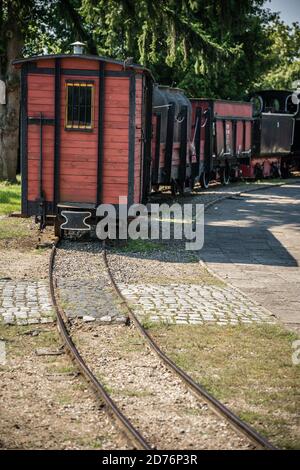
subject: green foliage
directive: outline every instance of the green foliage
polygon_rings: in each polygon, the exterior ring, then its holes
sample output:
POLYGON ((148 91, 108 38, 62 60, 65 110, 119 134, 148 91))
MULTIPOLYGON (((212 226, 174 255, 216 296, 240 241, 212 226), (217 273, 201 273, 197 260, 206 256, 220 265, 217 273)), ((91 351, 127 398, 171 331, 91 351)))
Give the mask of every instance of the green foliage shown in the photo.
POLYGON ((267 88, 288 89, 292 87, 292 82, 300 78, 300 27, 299 23, 294 23, 291 27, 277 19, 268 26, 268 34, 272 42, 271 57, 272 67, 258 80, 257 87, 260 88, 267 88))
POLYGON ((257 87, 289 87, 291 81, 300 77, 299 52, 299 23, 290 27, 279 21, 279 17, 266 8, 263 0, 52 0, 1 0, 0 25, 1 29, 0 50, 5 56, 9 34, 21 34, 25 45, 23 51, 24 55, 67 52, 71 42, 78 39, 86 42, 88 52, 123 59, 128 57, 150 68, 159 83, 181 87, 191 96, 205 96, 223 98, 239 99, 257 87))
POLYGON ((92 31, 98 45, 98 50, 100 54, 123 58, 130 56, 136 61, 148 66, 160 63, 164 63, 171 68, 178 59, 186 64, 188 53, 193 53, 199 61, 201 55, 212 54, 216 51, 225 52, 225 44, 221 44, 214 39, 206 29, 204 21, 200 21, 198 10, 203 2, 183 0, 167 0, 163 2, 147 0, 83 0, 82 4, 81 13, 92 31))
POLYGON ((3 181, 0 184, 0 215, 6 215, 12 212, 19 212, 21 209, 21 186, 19 182, 16 184, 11 184, 7 182, 3 181))
POLYGON ((3 56, 2 63, 2 67, 5 66, 5 55, 9 46, 9 42, 12 36, 18 36, 24 45, 23 52, 24 56, 36 55, 44 53, 56 53, 68 51, 70 43, 78 39, 86 42, 91 53, 97 53, 97 49, 89 30, 79 12, 82 3, 81 0, 25 0, 0 0, 0 52, 3 56))
POLYGON ((240 98, 250 90, 254 81, 269 69, 271 63, 270 56, 272 41, 268 34, 267 24, 277 16, 263 9, 264 0, 193 0, 168 0, 164 1, 134 0, 83 0, 80 12, 89 26, 97 44, 99 54, 122 58, 130 57, 152 69, 157 82, 182 87, 190 95, 229 98, 240 98))

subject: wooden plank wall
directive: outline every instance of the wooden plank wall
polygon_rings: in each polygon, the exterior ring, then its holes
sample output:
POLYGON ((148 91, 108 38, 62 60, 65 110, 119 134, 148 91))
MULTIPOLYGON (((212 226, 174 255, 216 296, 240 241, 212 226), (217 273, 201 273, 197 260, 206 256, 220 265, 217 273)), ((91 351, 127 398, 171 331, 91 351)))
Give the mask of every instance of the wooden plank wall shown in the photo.
POLYGON ((135 115, 135 122, 136 126, 135 135, 135 151, 134 174, 134 202, 139 204, 141 195, 141 174, 143 155, 143 147, 142 142, 143 138, 142 133, 143 119, 142 121, 143 98, 143 81, 141 75, 136 75, 136 98, 135 102, 136 106, 135 115))
MULTIPOLYGON (((99 76, 83 76, 63 74, 63 70, 67 69, 78 70, 100 70, 98 61, 79 59, 70 57, 61 59, 61 84, 60 107, 61 111, 60 126, 61 137, 60 142, 59 169, 60 174, 59 187, 59 201, 72 202, 97 202, 98 129, 99 76), (94 106, 94 125, 92 131, 65 130, 66 82, 73 79, 86 80, 93 80, 95 85, 93 98, 94 106)), ((128 196, 129 115, 130 104, 129 97, 130 77, 123 74, 119 76, 105 76, 103 151, 102 174, 102 202, 117 204, 120 196, 128 196)), ((55 75, 35 72, 28 75, 28 115, 32 117, 39 117, 39 113, 43 112, 43 116, 54 120, 55 75)), ((134 148, 135 152, 134 167, 134 201, 139 203, 141 195, 141 175, 143 152, 142 138, 143 86, 142 76, 137 74, 136 84, 135 133, 134 148)), ((32 124, 28 126, 28 201, 34 201, 38 196, 39 140, 39 125, 32 124)), ((54 135, 54 124, 43 127, 43 187, 47 201, 53 201, 54 135)), ((36 67, 54 69, 54 59, 36 61, 36 67)), ((116 64, 105 63, 105 71, 124 72, 123 66, 116 64)))
MULTIPOLYGON (((108 203, 117 204, 119 201, 119 196, 128 196, 128 164, 129 142, 129 77, 105 77, 105 96, 104 103, 105 107, 104 120, 104 150, 103 173, 103 203, 108 203)), ((111 64, 108 68, 111 69, 111 64)))
POLYGON ((61 134, 60 157, 60 185, 59 194, 60 201, 77 202, 87 202, 92 203, 96 202, 97 188, 97 168, 98 146, 98 94, 99 90, 97 77, 88 77, 89 80, 92 79, 94 83, 94 93, 93 100, 94 104, 93 111, 93 129, 84 131, 78 130, 65 130, 65 123, 66 95, 66 81, 79 79, 83 81, 85 77, 79 77, 75 75, 62 75, 61 80, 61 134))
MULTIPOLYGON (((41 111, 45 117, 54 119, 54 75, 34 74, 28 73, 28 117, 39 117, 41 111)), ((38 124, 30 124, 28 127, 28 200, 33 201, 39 196, 39 165, 40 143, 40 128, 38 124)), ((46 200, 52 201, 53 197, 54 139, 54 125, 43 125, 43 189, 45 193, 46 200)))

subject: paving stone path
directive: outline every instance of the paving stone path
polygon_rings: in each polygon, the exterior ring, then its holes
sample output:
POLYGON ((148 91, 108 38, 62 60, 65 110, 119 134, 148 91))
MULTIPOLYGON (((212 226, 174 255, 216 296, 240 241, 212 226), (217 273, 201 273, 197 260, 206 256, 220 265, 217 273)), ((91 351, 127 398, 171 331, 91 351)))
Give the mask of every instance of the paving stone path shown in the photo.
POLYGON ((24 280, 20 281, 10 280, 0 280, 0 319, 6 324, 12 324, 25 325, 39 323, 46 323, 53 322, 54 316, 47 281, 30 281, 24 280))
MULTIPOLYGON (((164 320, 179 323, 200 323, 204 321, 214 321, 220 324, 259 321, 257 322, 272 321, 257 306, 231 288, 218 288, 214 286, 184 285, 161 286, 155 285, 122 285, 122 292, 131 302, 135 302, 140 311, 142 316, 150 317, 154 321, 160 321, 164 320)), ((54 318, 47 281, 12 280, 0 279, 0 320, 5 323, 22 325, 52 322, 54 318)), ((109 293, 103 290, 99 296, 99 284, 97 290, 91 283, 91 279, 87 280, 73 275, 71 279, 66 278, 58 279, 58 285, 65 309, 70 317, 84 317, 100 321, 104 323, 111 323, 125 321, 125 317, 119 313, 113 304, 109 293)), ((207 205, 218 199, 223 199, 237 194, 244 190, 263 188, 266 184, 240 184, 227 187, 212 187, 208 190, 192 196, 191 201, 207 205)), ((88 266, 91 254, 87 254, 83 264, 72 266, 68 273, 74 273, 74 269, 81 273, 83 268, 88 266)), ((185 198, 184 202, 188 202, 189 198, 185 198)))
POLYGON ((205 286, 201 285, 174 284, 161 286, 159 285, 146 285, 140 284, 130 285, 120 284, 121 291, 136 312, 141 320, 153 322, 160 322, 172 324, 200 324, 206 322, 212 322, 220 325, 257 322, 262 323, 273 323, 275 320, 259 306, 241 294, 231 287, 205 286))
MULTIPOLYGON (((159 322, 174 324, 198 324, 212 322, 220 325, 246 323, 273 323, 277 320, 258 304, 234 288, 229 286, 224 287, 187 284, 162 285, 152 284, 124 284, 119 284, 122 293, 129 302, 136 313, 142 321, 159 322)), ((272 184, 268 183, 264 184, 251 183, 234 185, 226 187, 212 187, 206 191, 192 196, 190 200, 196 203, 203 203, 206 207, 215 201, 219 201, 236 196, 243 191, 248 191, 271 188, 272 184)), ((183 202, 190 202, 187 196, 183 202)))
POLYGON ((225 201, 211 208, 206 212, 205 241, 201 256, 211 270, 253 298, 262 305, 273 312, 288 327, 300 332, 300 181, 290 180, 287 184, 281 187, 271 187, 267 190, 246 194, 241 198, 225 201))

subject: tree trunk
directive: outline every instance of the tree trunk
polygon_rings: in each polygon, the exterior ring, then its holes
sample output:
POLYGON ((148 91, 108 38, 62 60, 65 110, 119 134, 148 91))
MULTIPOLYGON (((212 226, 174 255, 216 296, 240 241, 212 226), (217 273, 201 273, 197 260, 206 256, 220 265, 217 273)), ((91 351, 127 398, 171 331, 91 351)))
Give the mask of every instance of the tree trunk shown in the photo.
POLYGON ((19 119, 20 97, 20 82, 19 71, 14 68, 11 61, 20 56, 23 46, 23 40, 17 24, 7 25, 6 32, 6 48, 4 61, 2 63, 3 69, 0 78, 5 81, 6 87, 6 104, 0 106, 0 180, 6 179, 12 182, 16 182, 16 174, 18 161, 19 143, 19 119))

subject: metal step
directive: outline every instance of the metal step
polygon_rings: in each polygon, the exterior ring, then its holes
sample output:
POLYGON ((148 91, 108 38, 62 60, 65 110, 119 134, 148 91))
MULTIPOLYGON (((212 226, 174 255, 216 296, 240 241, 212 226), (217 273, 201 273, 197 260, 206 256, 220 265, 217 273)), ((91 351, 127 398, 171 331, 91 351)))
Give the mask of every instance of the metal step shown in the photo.
POLYGON ((87 224, 86 221, 92 215, 90 211, 72 211, 64 210, 61 212, 61 216, 66 220, 60 225, 61 230, 80 231, 90 231, 91 229, 91 225, 87 224))

